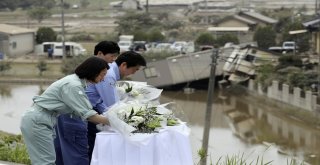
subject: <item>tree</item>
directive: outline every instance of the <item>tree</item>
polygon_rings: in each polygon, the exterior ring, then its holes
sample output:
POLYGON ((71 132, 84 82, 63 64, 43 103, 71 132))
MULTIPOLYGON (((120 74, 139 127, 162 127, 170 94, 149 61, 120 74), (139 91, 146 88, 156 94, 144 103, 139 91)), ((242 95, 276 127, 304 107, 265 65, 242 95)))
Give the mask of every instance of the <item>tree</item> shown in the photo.
POLYGON ((118 27, 117 29, 120 34, 132 34, 136 31, 142 30, 143 31, 147 32, 153 27, 162 27, 161 23, 159 21, 152 19, 150 15, 145 13, 140 13, 128 12, 127 14, 119 18, 116 22, 117 24, 118 22, 118 27))
POLYGON ((49 42, 56 41, 57 37, 57 34, 56 33, 52 28, 48 27, 41 27, 37 30, 36 41, 39 45, 40 44, 44 42, 49 42))
POLYGON ((235 44, 238 44, 239 42, 239 40, 237 36, 232 34, 225 34, 220 36, 216 39, 216 43, 220 46, 222 46, 229 42, 231 42, 235 44))
POLYGON ((272 46, 275 46, 276 44, 275 40, 276 38, 276 32, 269 26, 265 26, 267 27, 260 27, 255 31, 253 39, 257 42, 259 48, 267 49, 272 46))
POLYGON ((33 8, 27 12, 27 15, 32 19, 34 19, 38 21, 38 23, 40 23, 45 19, 50 17, 51 15, 50 9, 49 11, 47 8, 43 7, 36 7, 34 8, 33 8))
POLYGON ((132 34, 134 35, 134 40, 137 41, 148 41, 149 37, 149 36, 146 32, 139 30, 140 31, 136 31, 132 34))
POLYGON ((274 80, 275 66, 274 66, 271 64, 265 64, 258 66, 256 69, 257 74, 256 75, 256 80, 262 85, 262 89, 265 91, 267 88, 272 82, 274 80))
POLYGON ((196 44, 201 45, 214 45, 215 40, 212 34, 210 33, 201 33, 195 41, 196 44))
POLYGON ((0 3, 0 9, 11 9, 9 10, 14 11, 18 6, 18 2, 17 4, 18 0, 1 0, 0 3))
POLYGON ((48 70, 48 67, 46 61, 42 60, 40 60, 37 65, 37 67, 39 71, 39 76, 42 76, 44 71, 48 70))
POLYGON ((21 8, 25 10, 26 9, 31 8, 36 1, 37 0, 17 0, 17 4, 19 8, 21 8))
POLYGON ((165 40, 165 36, 158 30, 152 30, 149 34, 149 41, 152 42, 161 42, 165 40))
POLYGON ((56 4, 55 0, 36 0, 33 4, 33 6, 40 7, 44 7, 48 9, 51 9, 56 6, 56 4))
POLYGON ((163 21, 163 23, 162 23, 164 28, 167 29, 178 29, 182 27, 184 27, 184 22, 180 21, 171 21, 167 20, 169 21, 163 21))
POLYGON ((11 63, 9 62, 4 61, 0 61, 0 70, 1 74, 5 72, 6 71, 11 69, 11 63))
POLYGON ((87 6, 91 3, 87 0, 81 0, 80 3, 82 8, 87 8, 87 6))

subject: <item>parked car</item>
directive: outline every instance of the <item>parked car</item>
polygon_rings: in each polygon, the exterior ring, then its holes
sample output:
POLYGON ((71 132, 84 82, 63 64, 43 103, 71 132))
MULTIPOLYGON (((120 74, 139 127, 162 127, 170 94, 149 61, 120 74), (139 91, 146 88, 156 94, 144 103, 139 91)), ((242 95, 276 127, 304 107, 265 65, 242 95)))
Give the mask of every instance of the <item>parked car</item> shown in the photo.
POLYGON ((276 52, 274 53, 282 53, 283 51, 282 47, 276 46, 272 46, 274 47, 270 47, 269 46, 268 51, 276 52))
POLYGON ((160 51, 166 50, 170 50, 172 45, 173 44, 167 43, 160 43, 156 45, 155 49, 159 50, 160 51))
POLYGON ((297 52, 299 48, 298 47, 294 41, 285 41, 284 43, 283 41, 282 48, 284 54, 290 52, 297 52))
POLYGON ((129 48, 129 50, 134 51, 141 53, 147 51, 146 42, 144 41, 134 41, 133 43, 129 48))
POLYGON ((214 49, 214 46, 210 45, 203 45, 199 46, 200 51, 209 50, 210 49, 214 49))
POLYGON ((195 51, 194 42, 178 41, 174 42, 171 46, 171 49, 176 52, 185 53, 191 53, 195 51))
POLYGON ((183 41, 178 41, 174 42, 171 46, 171 49, 176 52, 184 52, 184 50, 187 44, 187 42, 183 41))

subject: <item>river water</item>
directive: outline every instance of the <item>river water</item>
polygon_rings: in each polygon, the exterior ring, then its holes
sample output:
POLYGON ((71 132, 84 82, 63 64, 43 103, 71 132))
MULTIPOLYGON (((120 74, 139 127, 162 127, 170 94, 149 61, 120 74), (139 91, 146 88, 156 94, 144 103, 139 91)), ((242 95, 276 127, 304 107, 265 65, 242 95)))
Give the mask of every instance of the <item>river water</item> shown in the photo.
MULTIPOLYGON (((213 101, 208 151, 209 157, 208 161, 214 164, 218 162, 224 162, 227 156, 241 158, 248 162, 262 160, 265 164, 271 160, 273 165, 286 165, 295 160, 305 160, 306 164, 320 165, 320 129, 308 126, 302 122, 274 112, 269 110, 279 108, 268 105, 260 104, 253 104, 258 100, 246 101, 245 95, 228 94, 224 94, 220 91, 216 90, 213 101)), ((161 103, 174 102, 172 107, 177 116, 181 119, 187 122, 191 130, 190 139, 193 155, 193 160, 196 165, 199 161, 198 151, 202 145, 202 141, 206 110, 207 91, 197 90, 194 93, 188 94, 181 91, 163 91, 160 99, 161 103)), ((32 97, 42 92, 48 86, 44 85, 22 85, 0 84, 0 130, 6 132, 16 134, 20 134, 19 126, 21 116, 26 109, 32 104, 32 97)))

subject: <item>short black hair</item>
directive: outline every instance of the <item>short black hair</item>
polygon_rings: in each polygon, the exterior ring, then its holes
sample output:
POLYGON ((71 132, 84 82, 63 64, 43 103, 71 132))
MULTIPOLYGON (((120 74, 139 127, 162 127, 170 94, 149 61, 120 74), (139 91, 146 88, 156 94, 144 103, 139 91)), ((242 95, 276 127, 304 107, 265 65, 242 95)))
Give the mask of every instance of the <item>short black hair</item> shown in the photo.
POLYGON ((75 70, 75 74, 81 79, 85 79, 89 80, 94 81, 96 77, 100 74, 101 71, 107 68, 108 70, 109 68, 109 64, 102 59, 94 56, 92 56, 88 58, 79 65, 77 67, 75 70))
POLYGON ((118 53, 119 55, 120 49, 120 48, 116 42, 110 41, 103 41, 99 42, 95 47, 94 50, 94 55, 97 55, 100 50, 105 56, 105 54, 118 53))
POLYGON ((123 62, 126 62, 127 64, 128 69, 130 67, 134 67, 139 65, 142 66, 146 66, 146 61, 142 55, 136 52, 132 51, 126 51, 119 55, 115 61, 119 67, 123 62))

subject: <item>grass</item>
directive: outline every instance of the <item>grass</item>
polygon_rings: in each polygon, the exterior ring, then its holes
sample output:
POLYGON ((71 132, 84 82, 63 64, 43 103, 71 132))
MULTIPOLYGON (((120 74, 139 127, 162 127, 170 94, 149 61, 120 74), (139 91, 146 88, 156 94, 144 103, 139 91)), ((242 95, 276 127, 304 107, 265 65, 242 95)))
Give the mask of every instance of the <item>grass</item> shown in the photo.
POLYGON ((22 136, 20 135, 12 135, 2 132, 0 132, 0 160, 11 162, 19 163, 29 165, 31 165, 31 160, 30 162, 29 156, 27 152, 25 144, 23 143, 22 136))
MULTIPOLYGON (((209 165, 272 165, 272 162, 274 161, 265 161, 263 158, 263 156, 259 157, 259 156, 254 160, 250 161, 245 158, 244 157, 244 153, 240 154, 242 155, 233 155, 230 157, 231 156, 220 157, 214 164, 211 159, 209 165)), ((201 150, 198 150, 198 155, 200 158, 200 160, 198 164, 197 162, 197 165, 200 164, 200 162, 208 157, 208 156, 203 149, 199 149, 201 150)), ((286 165, 304 165, 304 162, 297 162, 296 160, 292 159, 291 160, 287 160, 287 161, 286 165)))

